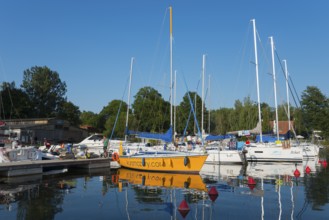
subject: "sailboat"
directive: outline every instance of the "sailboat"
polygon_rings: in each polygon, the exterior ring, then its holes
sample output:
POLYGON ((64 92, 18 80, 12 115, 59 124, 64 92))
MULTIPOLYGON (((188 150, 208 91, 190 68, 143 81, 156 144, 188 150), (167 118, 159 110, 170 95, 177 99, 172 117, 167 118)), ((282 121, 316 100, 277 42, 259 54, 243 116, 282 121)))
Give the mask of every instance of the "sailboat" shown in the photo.
MULTIPOLYGON (((149 171, 171 172, 186 173, 198 173, 201 169, 204 163, 208 156, 207 154, 194 153, 190 152, 186 152, 168 151, 164 150, 147 152, 137 152, 133 154, 128 155, 123 153, 123 147, 121 143, 119 150, 119 154, 117 160, 121 167, 140 170, 149 171)), ((172 124, 173 119, 172 118, 173 113, 172 112, 173 109, 172 104, 172 78, 173 73, 172 69, 172 7, 169 7, 170 13, 170 70, 171 78, 170 87, 171 91, 170 110, 170 127, 166 134, 162 134, 138 133, 139 137, 147 137, 155 139, 162 139, 168 142, 172 142, 173 137, 172 124)))
POLYGON ((276 95, 276 80, 275 75, 274 52, 274 48, 273 37, 270 37, 271 44, 272 60, 272 67, 274 87, 275 104, 276 114, 275 126, 277 138, 274 143, 267 143, 263 142, 262 133, 261 123, 260 102, 259 93, 258 70, 257 46, 256 39, 256 30, 255 19, 252 20, 253 26, 255 57, 256 74, 257 86, 258 104, 260 132, 260 140, 256 143, 246 142, 244 148, 247 161, 268 162, 302 162, 303 158, 302 151, 300 148, 291 146, 289 142, 281 142, 279 138, 278 117, 276 95))

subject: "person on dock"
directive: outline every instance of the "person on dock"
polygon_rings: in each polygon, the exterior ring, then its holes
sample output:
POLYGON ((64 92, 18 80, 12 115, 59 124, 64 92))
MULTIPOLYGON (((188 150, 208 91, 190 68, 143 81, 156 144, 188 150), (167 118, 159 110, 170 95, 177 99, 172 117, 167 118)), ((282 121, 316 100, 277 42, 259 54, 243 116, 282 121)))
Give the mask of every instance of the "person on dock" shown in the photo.
POLYGON ((109 142, 109 140, 104 134, 103 139, 103 155, 106 159, 108 156, 108 151, 107 150, 109 142))

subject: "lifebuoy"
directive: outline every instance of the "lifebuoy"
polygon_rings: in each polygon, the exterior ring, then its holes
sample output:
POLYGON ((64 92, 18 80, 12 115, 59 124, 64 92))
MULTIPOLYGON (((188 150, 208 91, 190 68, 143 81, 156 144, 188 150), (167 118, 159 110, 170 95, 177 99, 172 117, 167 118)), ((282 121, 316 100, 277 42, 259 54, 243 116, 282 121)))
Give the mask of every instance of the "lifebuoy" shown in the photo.
POLYGON ((119 154, 116 152, 115 151, 112 155, 112 160, 114 161, 118 161, 119 159, 119 154))

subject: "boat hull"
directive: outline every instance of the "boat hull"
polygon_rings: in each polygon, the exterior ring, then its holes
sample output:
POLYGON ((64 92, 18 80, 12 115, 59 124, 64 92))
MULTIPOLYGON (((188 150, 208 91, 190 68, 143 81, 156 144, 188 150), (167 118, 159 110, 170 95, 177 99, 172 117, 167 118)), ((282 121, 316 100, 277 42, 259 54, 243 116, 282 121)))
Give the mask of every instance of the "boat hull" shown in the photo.
POLYGON ((140 155, 128 156, 124 155, 120 157, 118 161, 121 166, 127 168, 148 171, 168 172, 183 173, 199 173, 202 167, 208 156, 209 155, 188 155, 190 154, 182 155, 183 154, 175 155, 170 154, 166 155, 162 155, 153 154, 155 155, 150 155, 144 154, 146 155, 140 155))
POLYGON ((284 148, 279 146, 274 146, 258 145, 260 146, 252 147, 248 147, 244 149, 247 151, 245 155, 246 156, 246 160, 250 162, 300 162, 300 164, 303 160, 303 154, 301 149, 297 147, 284 148))
POLYGON ((223 151, 217 150, 207 150, 207 152, 209 155, 206 161, 204 162, 207 164, 243 164, 244 162, 243 156, 242 152, 241 152, 237 150, 221 150, 223 151))

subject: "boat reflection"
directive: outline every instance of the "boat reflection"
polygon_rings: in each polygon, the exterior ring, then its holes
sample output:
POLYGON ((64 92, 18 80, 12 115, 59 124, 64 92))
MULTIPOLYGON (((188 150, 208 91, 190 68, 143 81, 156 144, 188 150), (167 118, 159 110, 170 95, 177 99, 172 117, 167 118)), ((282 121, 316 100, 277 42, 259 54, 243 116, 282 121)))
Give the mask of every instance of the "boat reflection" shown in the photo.
POLYGON ((123 168, 119 168, 117 173, 119 181, 128 181, 130 184, 142 186, 158 187, 171 188, 194 189, 195 190, 207 192, 207 188, 200 175, 198 174, 180 174, 174 173, 152 172, 140 171, 123 168))
POLYGON ((247 167, 246 174, 253 177, 258 178, 271 179, 276 178, 279 176, 292 176, 296 177, 301 178, 310 173, 314 173, 319 167, 318 159, 314 159, 316 160, 304 160, 303 163, 266 163, 262 162, 254 163, 249 163, 247 167))

